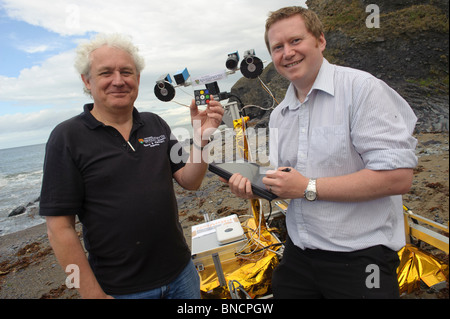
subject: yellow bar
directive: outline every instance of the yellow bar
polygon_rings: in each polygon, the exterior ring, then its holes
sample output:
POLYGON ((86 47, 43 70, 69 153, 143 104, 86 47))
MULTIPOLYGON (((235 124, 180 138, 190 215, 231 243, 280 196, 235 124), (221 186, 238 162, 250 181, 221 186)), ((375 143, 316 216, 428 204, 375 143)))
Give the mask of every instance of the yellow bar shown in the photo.
POLYGON ((414 237, 419 240, 421 240, 449 254, 449 238, 445 236, 438 233, 438 232, 420 225, 412 221, 420 222, 444 232, 449 233, 449 229, 448 226, 435 222, 429 219, 413 213, 409 208, 404 205, 404 214, 405 228, 406 242, 410 244, 410 236, 414 237))
POLYGON ((449 238, 435 232, 422 226, 416 224, 410 223, 410 232, 412 236, 429 244, 449 254, 449 238))
POLYGON ((413 213, 410 211, 407 212, 407 213, 409 217, 415 219, 431 226, 438 229, 443 231, 449 233, 449 231, 448 227, 444 225, 433 221, 429 219, 418 215, 413 213))

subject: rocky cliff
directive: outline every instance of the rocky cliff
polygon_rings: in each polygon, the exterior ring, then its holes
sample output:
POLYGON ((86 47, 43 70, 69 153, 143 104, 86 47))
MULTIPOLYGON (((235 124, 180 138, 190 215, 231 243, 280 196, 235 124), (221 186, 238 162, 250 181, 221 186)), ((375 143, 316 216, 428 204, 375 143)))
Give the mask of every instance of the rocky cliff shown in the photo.
MULTIPOLYGON (((410 104, 419 119, 416 128, 417 132, 448 132, 449 92, 449 25, 448 21, 449 5, 448 0, 343 0, 339 1, 325 0, 307 0, 307 6, 318 14, 324 25, 327 48, 323 54, 332 63, 364 70, 380 78, 400 93, 410 104), (374 11, 369 9, 368 4, 375 4, 379 10, 379 24, 375 24, 374 11)), ((237 94, 245 105, 255 104, 267 109, 272 106, 273 100, 258 80, 251 80, 242 78, 232 87, 232 93, 237 94)), ((278 74, 270 63, 261 76, 262 81, 270 88, 277 102, 282 100, 288 85, 287 81, 278 74)), ((248 108, 247 113, 253 119, 267 119, 271 111, 267 111, 255 108, 248 108)), ((260 121, 259 125, 264 127, 265 123, 260 121)))

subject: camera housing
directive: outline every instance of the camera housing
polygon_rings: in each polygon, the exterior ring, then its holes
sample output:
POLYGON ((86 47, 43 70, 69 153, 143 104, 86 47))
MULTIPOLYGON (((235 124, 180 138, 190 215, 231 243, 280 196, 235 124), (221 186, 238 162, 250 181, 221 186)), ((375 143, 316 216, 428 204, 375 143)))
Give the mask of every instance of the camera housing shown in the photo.
POLYGON ((184 85, 190 76, 188 71, 186 67, 185 69, 179 71, 175 74, 174 75, 175 83, 176 81, 177 85, 184 85))
POLYGON ((228 57, 226 61, 226 66, 228 70, 234 71, 238 69, 239 61, 240 59, 238 51, 228 54, 228 57))
POLYGON ((258 76, 262 74, 264 68, 263 63, 259 58, 255 56, 255 52, 252 48, 251 50, 246 51, 242 62, 241 63, 240 70, 244 77, 251 79, 257 78, 258 76))
POLYGON ((157 98, 162 101, 167 102, 171 101, 175 96, 176 93, 174 88, 172 84, 172 79, 171 79, 169 74, 165 74, 160 77, 156 82, 156 84, 154 88, 154 93, 157 98))
POLYGON ((239 65, 240 59, 239 52, 237 51, 229 53, 225 64, 228 71, 201 77, 191 80, 192 83, 186 81, 191 77, 186 67, 173 75, 175 84, 172 81, 169 74, 162 75, 156 82, 154 89, 154 93, 157 98, 162 101, 167 102, 171 101, 175 96, 175 89, 180 86, 196 85, 205 84, 206 88, 215 100, 219 100, 229 98, 229 94, 225 92, 220 92, 216 81, 226 78, 230 74, 234 74, 239 69, 244 77, 251 79, 255 79, 262 74, 264 68, 264 64, 259 58, 255 56, 255 52, 254 48, 249 50, 245 51, 243 60, 239 65))

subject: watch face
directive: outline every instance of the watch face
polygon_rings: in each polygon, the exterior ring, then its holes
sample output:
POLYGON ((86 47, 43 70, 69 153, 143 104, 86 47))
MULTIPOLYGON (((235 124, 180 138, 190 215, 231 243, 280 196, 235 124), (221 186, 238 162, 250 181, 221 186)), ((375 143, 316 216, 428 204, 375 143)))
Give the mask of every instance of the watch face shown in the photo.
POLYGON ((314 201, 316 198, 316 193, 312 191, 307 191, 305 194, 305 198, 310 201, 314 201))

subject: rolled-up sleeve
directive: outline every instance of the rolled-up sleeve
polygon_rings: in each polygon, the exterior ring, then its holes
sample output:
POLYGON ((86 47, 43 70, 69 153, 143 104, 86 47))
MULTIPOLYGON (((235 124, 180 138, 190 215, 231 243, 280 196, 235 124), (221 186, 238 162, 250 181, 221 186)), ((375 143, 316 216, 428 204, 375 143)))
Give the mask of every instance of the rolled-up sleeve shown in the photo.
POLYGON ((417 118, 410 106, 401 96, 383 82, 375 78, 368 78, 365 82, 356 96, 353 110, 354 114, 351 124, 352 140, 357 151, 361 156, 367 169, 376 170, 392 170, 402 168, 414 168, 417 164, 417 159, 415 152, 417 141, 412 134, 413 134, 417 118))

